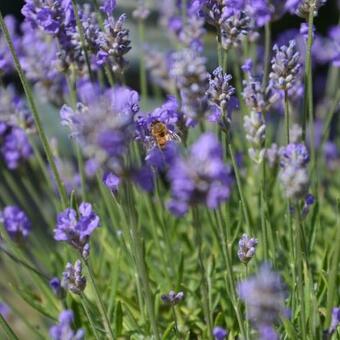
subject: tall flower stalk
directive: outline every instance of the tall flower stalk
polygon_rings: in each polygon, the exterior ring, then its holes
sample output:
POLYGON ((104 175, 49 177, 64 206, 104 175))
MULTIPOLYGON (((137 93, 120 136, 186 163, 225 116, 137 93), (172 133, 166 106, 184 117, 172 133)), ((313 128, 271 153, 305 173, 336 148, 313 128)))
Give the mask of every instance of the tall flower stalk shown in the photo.
POLYGON ((20 63, 12 41, 8 30, 3 18, 1 11, 0 12, 0 25, 5 37, 7 43, 9 47, 17 71, 24 90, 35 122, 36 127, 47 157, 48 161, 50 165, 57 184, 58 190, 60 195, 61 203, 64 208, 67 206, 67 198, 66 191, 61 179, 58 171, 46 136, 34 98, 33 94, 27 80, 20 63))

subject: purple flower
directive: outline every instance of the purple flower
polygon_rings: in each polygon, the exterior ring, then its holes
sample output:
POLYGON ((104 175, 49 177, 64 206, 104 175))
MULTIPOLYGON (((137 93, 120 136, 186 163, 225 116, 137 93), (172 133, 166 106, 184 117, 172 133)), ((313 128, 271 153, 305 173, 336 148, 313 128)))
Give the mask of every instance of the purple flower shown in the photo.
POLYGON ((243 38, 249 33, 250 29, 250 18, 246 11, 236 11, 233 15, 228 17, 224 19, 221 25, 221 44, 224 49, 228 50, 231 48, 235 48, 239 47, 242 42, 243 38))
POLYGON ((178 156, 174 161, 168 172, 168 176, 171 184, 171 199, 168 203, 168 207, 171 212, 178 216, 185 214, 190 206, 200 203, 206 204, 209 208, 213 209, 219 206, 219 204, 228 199, 230 195, 232 182, 231 169, 223 163, 222 149, 218 141, 216 136, 211 133, 204 133, 192 146, 189 153, 189 157, 185 158, 178 156))
POLYGON ((116 7, 116 0, 105 0, 103 4, 100 8, 107 16, 111 16, 116 7))
POLYGON ((253 63, 252 59, 246 59, 244 63, 241 67, 242 70, 247 73, 250 73, 253 67, 253 63))
POLYGON ((220 110, 223 117, 227 117, 226 116, 228 109, 228 105, 231 99, 235 92, 235 88, 229 84, 233 76, 224 73, 222 67, 217 67, 209 77, 209 87, 207 91, 207 96, 210 103, 220 110))
POLYGON ((92 209, 92 205, 88 203, 84 202, 79 205, 79 216, 74 209, 68 208, 62 212, 58 214, 56 226, 54 230, 54 236, 55 240, 60 241, 65 241, 69 243, 78 250, 82 253, 85 245, 87 244, 92 233, 96 228, 100 226, 100 220, 99 218, 92 209))
POLYGON ((136 139, 140 141, 145 145, 147 149, 152 150, 153 147, 157 147, 159 146, 152 132, 152 129, 155 123, 161 123, 165 125, 169 135, 170 139, 175 141, 178 140, 176 132, 177 130, 177 125, 183 117, 182 113, 179 110, 179 105, 175 97, 169 96, 164 104, 154 110, 150 113, 145 114, 141 115, 137 118, 137 122, 136 139))
POLYGON ((226 339, 226 338, 228 334, 228 333, 224 328, 217 326, 215 327, 214 327, 213 331, 213 335, 215 340, 222 340, 226 339))
POLYGON ((288 11, 308 20, 308 17, 311 10, 313 10, 313 14, 315 17, 318 13, 319 8, 325 4, 327 0, 316 0, 312 2, 313 1, 307 0, 288 0, 286 3, 285 7, 288 11))
POLYGON ((120 178, 111 172, 106 172, 103 177, 103 181, 107 188, 113 192, 115 192, 117 191, 120 184, 120 178))
POLYGON ((175 80, 177 88, 179 89, 182 102, 182 110, 189 122, 197 120, 203 117, 207 109, 207 102, 205 94, 209 84, 209 76, 205 66, 206 59, 193 50, 187 49, 177 52, 172 55, 172 65, 170 69, 170 77, 175 80))
POLYGON ((80 97, 80 102, 75 110, 68 106, 64 105, 60 112, 62 124, 69 127, 72 135, 76 137, 81 145, 85 155, 90 158, 98 164, 106 163, 118 175, 119 175, 127 147, 134 137, 135 126, 134 117, 139 110, 139 97, 137 92, 133 91, 126 87, 116 87, 102 91, 97 87, 91 84, 86 83, 79 89, 80 97))
MULTIPOLYGON (((14 66, 10 51, 9 51, 7 43, 4 36, 2 32, 0 32, 0 75, 8 74, 14 71, 14 66)), ((17 24, 16 20, 13 16, 7 15, 4 19, 14 45, 16 51, 20 56, 21 54, 22 42, 16 31, 16 24, 17 24)))
POLYGON ((339 156, 339 152, 337 146, 334 142, 328 141, 323 145, 323 151, 326 162, 327 168, 333 171, 334 170, 337 168, 337 163, 339 156))
POLYGON ((182 301, 184 298, 184 293, 181 291, 177 293, 173 291, 171 291, 167 294, 165 294, 161 296, 162 301, 167 304, 174 306, 175 305, 182 301))
POLYGON ((265 150, 264 146, 266 133, 266 125, 263 117, 261 113, 252 111, 249 115, 244 115, 244 128, 246 132, 246 138, 250 145, 248 152, 251 159, 257 163, 261 163, 265 154, 265 150))
POLYGON ((149 165, 145 165, 135 170, 134 170, 132 174, 132 177, 135 183, 136 182, 144 191, 148 192, 152 192, 154 189, 154 175, 152 170, 149 165))
MULTIPOLYGON (((281 279, 276 273, 272 271, 270 266, 264 263, 261 267, 258 273, 254 276, 249 278, 238 285, 238 293, 241 299, 245 302, 247 309, 247 318, 252 321, 262 337, 271 327, 272 331, 271 333, 273 337, 275 333, 272 327, 274 323, 278 321, 280 317, 286 315, 286 310, 284 307, 284 303, 286 295, 281 279)), ((262 339, 269 339, 267 336, 262 339)))
POLYGON ((300 55, 296 48, 296 43, 294 40, 290 40, 288 47, 284 45, 279 47, 276 45, 273 46, 274 56, 271 62, 272 66, 272 71, 269 76, 272 83, 273 87, 279 90, 289 90, 297 82, 299 73, 301 68, 300 59, 300 55))
POLYGON ((6 206, 2 212, 0 212, 0 222, 3 223, 5 229, 12 240, 19 242, 28 237, 31 230, 31 223, 25 212, 16 206, 6 206))
POLYGON ((86 279, 83 275, 82 270, 82 264, 80 260, 77 260, 73 266, 71 263, 67 263, 65 270, 63 273, 63 278, 61 283, 62 287, 66 290, 68 290, 75 294, 81 294, 84 290, 86 286, 86 279))
POLYGON ((7 320, 9 317, 11 311, 9 307, 6 303, 0 303, 0 314, 1 314, 3 318, 7 320))
POLYGON ((332 318, 330 327, 328 333, 329 331, 329 335, 333 334, 336 330, 336 329, 340 323, 340 308, 338 307, 334 307, 332 311, 332 318))
POLYGON ((58 277, 54 277, 49 281, 49 285, 55 295, 60 299, 64 298, 65 296, 65 291, 63 287, 62 286, 61 282, 58 277))
POLYGON ((302 211, 302 216, 305 217, 308 213, 310 209, 310 208, 315 202, 315 198, 312 194, 308 193, 305 198, 304 201, 304 205, 302 211))
POLYGON ((304 144, 290 144, 280 149, 280 167, 281 165, 279 176, 282 186, 288 198, 299 199, 305 197, 307 193, 309 185, 309 180, 307 168, 307 164, 309 160, 309 154, 304 144))
POLYGON ((29 159, 33 152, 30 143, 26 134, 23 129, 16 127, 12 127, 9 131, 4 137, 2 142, 0 146, 0 150, 1 154, 5 161, 9 169, 16 169, 22 161, 29 159))
POLYGON ((59 314, 59 324, 55 325, 50 328, 49 334, 52 340, 82 340, 85 338, 85 334, 83 330, 81 329, 74 331, 72 328, 72 324, 74 320, 74 316, 72 311, 70 310, 65 310, 59 314))
POLYGON ((255 254, 257 245, 258 243, 257 239, 253 238, 250 238, 247 234, 243 234, 240 240, 239 241, 239 246, 238 251, 237 253, 240 260, 242 262, 246 264, 252 259, 255 254))
POLYGON ((104 31, 99 32, 98 37, 96 42, 98 46, 97 59, 97 65, 109 64, 115 73, 122 73, 127 63, 125 59, 124 60, 124 55, 127 54, 130 49, 129 30, 124 27, 127 18, 125 14, 123 14, 116 20, 110 16, 105 20, 104 25, 104 31))
POLYGON ((274 10, 274 6, 270 4, 270 1, 266 0, 250 0, 247 9, 249 12, 251 17, 254 18, 256 23, 257 27, 261 27, 263 26, 271 20, 274 10))

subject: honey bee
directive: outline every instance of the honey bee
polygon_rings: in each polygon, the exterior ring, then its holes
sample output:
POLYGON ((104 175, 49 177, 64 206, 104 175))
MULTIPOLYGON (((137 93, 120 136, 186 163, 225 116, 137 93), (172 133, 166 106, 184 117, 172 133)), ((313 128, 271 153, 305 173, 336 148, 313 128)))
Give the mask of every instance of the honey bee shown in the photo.
POLYGON ((170 131, 165 124, 157 120, 151 123, 150 132, 151 136, 153 137, 154 143, 157 146, 161 149, 165 149, 164 148, 169 141, 175 141, 179 143, 181 142, 181 140, 179 136, 174 132, 170 131))

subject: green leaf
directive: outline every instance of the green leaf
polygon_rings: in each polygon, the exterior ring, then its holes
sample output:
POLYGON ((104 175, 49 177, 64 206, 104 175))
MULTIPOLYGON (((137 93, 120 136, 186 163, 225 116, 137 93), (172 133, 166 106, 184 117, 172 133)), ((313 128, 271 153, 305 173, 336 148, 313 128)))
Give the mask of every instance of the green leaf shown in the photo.
POLYGON ((123 313, 121 303, 119 300, 116 305, 114 316, 115 315, 114 321, 115 319, 115 328, 116 336, 117 336, 121 335, 123 326, 123 313))
POLYGON ((162 337, 162 340, 166 340, 170 338, 170 335, 173 331, 175 326, 175 322, 173 320, 168 326, 165 331, 162 337))

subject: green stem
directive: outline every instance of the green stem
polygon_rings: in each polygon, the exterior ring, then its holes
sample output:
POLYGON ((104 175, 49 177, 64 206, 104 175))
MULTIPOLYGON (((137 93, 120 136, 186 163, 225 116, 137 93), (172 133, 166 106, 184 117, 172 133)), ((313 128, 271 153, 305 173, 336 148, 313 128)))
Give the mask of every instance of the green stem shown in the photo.
POLYGON ((19 340, 19 339, 7 322, 0 312, 0 323, 4 331, 7 335, 9 340, 19 340))
POLYGON ((145 60, 143 48, 145 37, 145 33, 144 20, 139 20, 138 26, 140 43, 140 49, 141 47, 140 56, 140 70, 139 68, 140 76, 140 80, 141 96, 142 104, 144 107, 147 97, 147 84, 146 73, 145 60))
POLYGON ((209 295, 208 283, 206 275, 205 270, 202 251, 202 228, 199 216, 199 212, 197 208, 192 208, 192 215, 193 221, 192 221, 194 229, 196 246, 198 250, 198 259, 199 267, 201 275, 201 295, 204 313, 206 321, 208 328, 208 338, 211 339, 213 330, 212 323, 212 316, 211 309, 208 297, 209 295))
POLYGON ((0 247, 0 251, 4 252, 10 259, 26 268, 27 269, 45 280, 49 281, 49 277, 48 277, 44 274, 24 261, 20 259, 16 256, 7 250, 2 247, 0 247))
POLYGON ((112 330, 108 316, 105 310, 103 302, 98 289, 97 285, 95 281, 94 274, 92 268, 87 261, 84 260, 85 265, 88 271, 89 276, 90 280, 95 292, 95 294, 97 305, 103 320, 104 325, 108 338, 112 340, 114 339, 114 335, 112 330))
POLYGON ((91 315, 86 304, 86 299, 84 294, 82 292, 81 294, 81 303, 85 312, 87 318, 89 322, 94 335, 97 340, 101 340, 100 339, 99 335, 95 326, 95 323, 91 316, 91 315))
POLYGON ((40 138, 49 163, 55 179, 56 181, 63 209, 67 207, 67 196, 65 188, 59 174, 46 136, 41 122, 40 116, 38 112, 32 92, 19 61, 12 41, 8 30, 3 18, 1 11, 0 12, 0 25, 14 61, 15 66, 17 71, 25 93, 31 111, 34 119, 36 128, 40 138))
POLYGON ((303 129, 303 140, 305 141, 306 136, 307 116, 309 116, 311 132, 311 154, 313 153, 312 149, 314 149, 314 128, 313 105, 312 82, 311 52, 313 41, 313 30, 314 12, 314 8, 312 4, 309 12, 308 23, 308 37, 306 50, 305 61, 304 86, 304 106, 303 129))
POLYGON ((218 228, 220 243, 221 241, 223 259, 227 275, 227 280, 226 285, 227 291, 230 295, 231 301, 235 311, 236 316, 239 326, 241 335, 244 339, 248 339, 246 331, 244 325, 244 320, 242 317, 236 292, 235 287, 235 280, 233 271, 232 266, 232 260, 230 255, 228 243, 226 239, 225 233, 222 224, 221 211, 219 211, 220 218, 219 219, 215 211, 215 215, 216 223, 218 228), (229 287, 229 292, 228 290, 229 287))
POLYGON ((270 22, 267 22, 265 26, 265 46, 264 73, 262 87, 265 89, 267 85, 268 81, 269 69, 270 62, 271 44, 271 31, 270 22))
POLYGON ((231 143, 228 143, 228 148, 231 158, 232 164, 234 171, 236 179, 237 186, 242 206, 242 209, 244 217, 246 224, 246 230, 249 234, 250 230, 250 219, 248 211, 248 207, 245 199, 241 182, 241 179, 238 167, 235 158, 233 148, 231 143))
POLYGON ((327 312, 326 323, 327 327, 330 324, 332 312, 332 309, 336 300, 337 283, 338 269, 340 257, 340 218, 339 213, 340 205, 340 201, 338 198, 337 203, 337 220, 335 228, 335 240, 333 254, 331 264, 330 273, 328 277, 327 303, 327 312))
POLYGON ((153 334, 156 340, 159 340, 159 335, 157 322, 155 314, 154 307, 153 299, 148 276, 147 271, 146 264, 144 258, 144 253, 142 239, 138 226, 137 213, 135 209, 135 201, 134 196, 133 189, 128 183, 125 187, 125 192, 127 207, 127 220, 129 224, 130 230, 130 235, 135 258, 138 275, 143 287, 144 297, 148 313, 153 334))
POLYGON ((173 305, 171 308, 174 321, 175 325, 174 327, 175 331, 175 332, 177 339, 180 339, 178 327, 177 317, 176 315, 175 308, 173 305))
POLYGON ((301 338, 302 340, 306 339, 307 330, 306 325, 306 316, 304 300, 304 283, 303 266, 305 262, 305 257, 306 255, 304 251, 303 242, 303 232, 301 219, 300 212, 300 208, 299 204, 295 204, 296 224, 297 228, 296 251, 296 256, 295 260, 297 268, 297 277, 298 283, 297 281, 299 295, 300 315, 301 338))
POLYGON ((284 92, 284 103, 285 121, 285 125, 286 139, 286 143, 289 144, 290 142, 290 119, 289 106, 289 102, 288 93, 286 89, 284 92))

